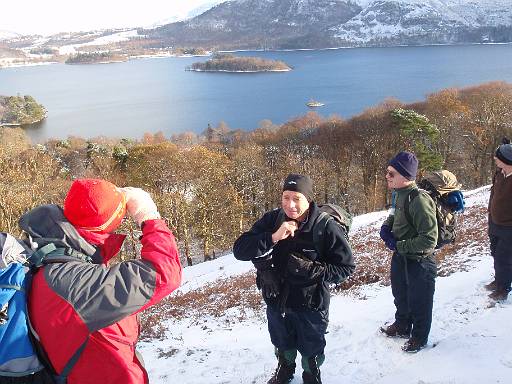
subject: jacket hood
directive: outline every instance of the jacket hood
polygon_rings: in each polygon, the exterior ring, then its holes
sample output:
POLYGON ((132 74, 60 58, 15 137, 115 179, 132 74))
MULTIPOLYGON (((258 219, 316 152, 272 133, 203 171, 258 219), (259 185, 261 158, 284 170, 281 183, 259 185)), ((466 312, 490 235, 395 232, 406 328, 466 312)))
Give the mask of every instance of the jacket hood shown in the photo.
POLYGON ((20 228, 31 237, 29 246, 34 250, 42 247, 50 243, 54 243, 58 247, 62 247, 71 248, 88 256, 93 256, 96 252, 96 248, 90 244, 79 234, 75 228, 65 217, 62 208, 54 204, 38 206, 20 217, 19 224, 20 228))

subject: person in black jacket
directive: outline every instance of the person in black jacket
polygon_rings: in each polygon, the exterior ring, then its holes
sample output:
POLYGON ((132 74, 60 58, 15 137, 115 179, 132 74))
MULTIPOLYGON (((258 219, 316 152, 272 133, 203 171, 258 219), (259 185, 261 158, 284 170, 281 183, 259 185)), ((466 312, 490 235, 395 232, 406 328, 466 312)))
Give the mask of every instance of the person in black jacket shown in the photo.
POLYGON ((313 202, 313 182, 308 176, 290 174, 284 182, 281 204, 282 208, 268 212, 236 240, 233 251, 237 260, 252 261, 257 271, 257 286, 261 291, 267 306, 268 329, 278 360, 278 367, 267 384, 277 384, 290 382, 294 374, 297 351, 301 352, 304 383, 317 384, 321 382, 319 366, 324 362, 325 334, 328 323, 328 314, 330 297, 328 287, 330 283, 340 283, 351 275, 355 268, 352 252, 344 230, 333 220, 329 221, 322 237, 318 240, 324 243, 320 245, 313 242, 313 229, 319 214, 318 206, 313 202), (323 249, 322 255, 316 249, 323 249))

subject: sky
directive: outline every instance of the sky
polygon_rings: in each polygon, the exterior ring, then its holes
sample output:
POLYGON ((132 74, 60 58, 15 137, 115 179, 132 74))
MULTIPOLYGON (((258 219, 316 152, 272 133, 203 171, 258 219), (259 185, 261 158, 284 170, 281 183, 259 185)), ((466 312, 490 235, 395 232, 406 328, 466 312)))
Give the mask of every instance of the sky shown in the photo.
POLYGON ((72 1, 68 0, 19 0, 15 1, 2 1, 0 16, 0 31, 7 31, 22 34, 39 34, 46 35, 59 32, 80 31, 88 31, 98 29, 149 26, 164 21, 171 21, 175 18, 183 18, 190 12, 200 7, 223 2, 223 0, 147 0, 141 1, 105 0, 72 1))

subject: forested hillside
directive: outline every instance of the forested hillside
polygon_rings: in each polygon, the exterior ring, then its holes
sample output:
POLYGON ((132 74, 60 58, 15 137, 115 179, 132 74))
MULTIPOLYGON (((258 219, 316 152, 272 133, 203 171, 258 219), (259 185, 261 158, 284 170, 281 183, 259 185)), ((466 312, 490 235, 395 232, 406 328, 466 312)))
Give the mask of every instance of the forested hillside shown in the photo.
MULTIPOLYGON (((120 185, 139 186, 151 192, 178 238, 182 255, 190 265, 200 259, 208 259, 230 249, 235 238, 266 211, 279 205, 282 179, 290 172, 308 173, 316 184, 316 200, 321 203, 327 201, 347 206, 355 215, 385 208, 389 198, 384 181, 384 172, 388 159, 401 149, 416 151, 422 170, 444 167, 455 173, 466 189, 490 183, 494 168, 492 156, 503 136, 512 136, 512 83, 490 83, 465 89, 448 89, 429 95, 424 101, 406 105, 397 100, 387 100, 348 120, 335 116, 325 118, 313 113, 295 118, 278 127, 266 120, 254 131, 231 130, 224 123, 216 128, 210 127, 201 135, 182 133, 166 139, 162 134, 146 134, 140 141, 99 138, 89 140, 72 137, 65 140, 51 140, 41 145, 31 145, 20 129, 4 128, 0 134, 0 230, 18 234, 17 221, 22 213, 35 205, 52 202, 60 204, 73 177, 102 177, 120 185)), ((128 244, 122 257, 130 257, 134 248, 128 244)), ((128 221, 121 230, 136 234, 128 221)))

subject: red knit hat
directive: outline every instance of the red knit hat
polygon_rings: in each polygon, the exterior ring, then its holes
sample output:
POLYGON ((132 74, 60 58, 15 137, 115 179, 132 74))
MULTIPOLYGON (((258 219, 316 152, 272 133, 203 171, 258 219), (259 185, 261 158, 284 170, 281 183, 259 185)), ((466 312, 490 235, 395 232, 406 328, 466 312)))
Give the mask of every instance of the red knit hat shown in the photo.
POLYGON ((126 203, 124 195, 115 185, 105 180, 93 179, 78 179, 73 182, 64 202, 64 215, 75 227, 84 230, 101 233, 109 233, 114 231, 119 226, 126 211, 126 203))

